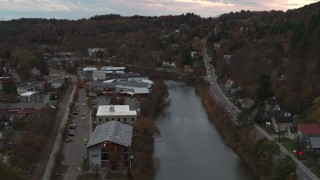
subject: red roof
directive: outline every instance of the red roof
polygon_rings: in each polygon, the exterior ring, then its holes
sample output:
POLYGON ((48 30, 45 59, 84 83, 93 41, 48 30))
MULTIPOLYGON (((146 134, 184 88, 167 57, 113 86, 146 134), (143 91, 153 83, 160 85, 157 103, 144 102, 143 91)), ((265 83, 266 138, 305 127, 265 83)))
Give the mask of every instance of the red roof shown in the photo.
POLYGON ((311 134, 320 135, 320 128, 319 124, 300 124, 299 127, 300 132, 303 134, 311 134))

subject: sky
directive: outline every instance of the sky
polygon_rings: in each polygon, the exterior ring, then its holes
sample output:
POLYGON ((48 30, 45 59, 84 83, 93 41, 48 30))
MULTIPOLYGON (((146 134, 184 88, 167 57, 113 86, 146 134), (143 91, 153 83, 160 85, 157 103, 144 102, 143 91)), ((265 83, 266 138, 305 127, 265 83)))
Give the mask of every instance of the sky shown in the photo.
POLYGON ((224 13, 234 12, 244 10, 258 11, 263 10, 284 10, 298 8, 311 3, 317 2, 317 0, 0 0, 0 20, 7 20, 23 18, 45 18, 68 19, 73 20, 85 18, 89 18, 95 15, 118 14, 125 16, 139 15, 146 16, 176 15, 180 15, 186 13, 193 13, 205 17, 216 17, 224 13))

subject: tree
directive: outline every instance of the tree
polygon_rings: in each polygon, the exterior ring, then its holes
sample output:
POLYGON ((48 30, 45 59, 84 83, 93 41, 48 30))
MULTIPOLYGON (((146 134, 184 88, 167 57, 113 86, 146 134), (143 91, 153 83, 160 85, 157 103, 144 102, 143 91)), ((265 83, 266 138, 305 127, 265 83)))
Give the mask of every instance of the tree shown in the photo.
POLYGON ((185 47, 185 49, 184 47, 181 53, 181 57, 182 67, 184 67, 184 65, 190 65, 191 67, 192 63, 192 59, 189 48, 185 47))
POLYGON ((262 101, 274 95, 274 94, 271 88, 272 88, 271 76, 263 74, 262 76, 261 74, 258 80, 258 84, 257 82, 258 87, 256 91, 256 98, 258 101, 262 101))
POLYGON ((277 180, 290 179, 296 179, 295 175, 296 165, 292 158, 288 155, 285 156, 285 157, 278 161, 278 162, 274 169, 272 176, 274 178, 271 178, 277 180))
POLYGON ((3 84, 3 92, 7 94, 17 93, 15 92, 17 92, 17 88, 15 82, 11 80, 6 82, 3 84))

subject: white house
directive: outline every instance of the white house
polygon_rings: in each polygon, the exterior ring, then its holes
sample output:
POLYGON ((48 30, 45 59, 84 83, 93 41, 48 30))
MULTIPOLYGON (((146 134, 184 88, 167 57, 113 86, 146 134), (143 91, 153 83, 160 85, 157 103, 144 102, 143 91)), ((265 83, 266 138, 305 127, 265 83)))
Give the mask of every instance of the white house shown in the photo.
POLYGON ((89 56, 93 56, 94 55, 98 52, 99 52, 99 51, 104 53, 106 50, 105 48, 88 48, 88 52, 89 56))
POLYGON ((129 105, 100 105, 98 108, 96 115, 96 119, 97 125, 112 121, 118 121, 126 124, 133 125, 135 122, 137 118, 137 113, 134 109, 133 111, 129 109, 129 105))
POLYGON ((29 92, 22 93, 20 96, 20 98, 21 102, 26 103, 37 103, 39 100, 39 92, 31 91, 27 91, 29 92))

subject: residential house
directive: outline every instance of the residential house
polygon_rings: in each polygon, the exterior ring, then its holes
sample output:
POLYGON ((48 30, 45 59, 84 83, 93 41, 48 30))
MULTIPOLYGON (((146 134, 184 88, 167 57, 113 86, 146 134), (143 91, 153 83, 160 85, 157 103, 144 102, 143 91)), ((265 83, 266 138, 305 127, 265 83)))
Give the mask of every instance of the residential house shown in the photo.
POLYGON ((87 145, 88 161, 91 170, 101 169, 109 171, 122 169, 126 172, 131 165, 130 156, 130 150, 131 146, 133 129, 132 126, 116 121, 111 121, 100 125, 96 127, 87 145))
POLYGON ((265 100, 265 110, 267 111, 272 110, 270 111, 276 110, 280 110, 280 106, 277 102, 276 97, 272 96, 274 97, 271 97, 265 100))
POLYGON ((287 129, 291 126, 293 126, 293 120, 290 112, 282 110, 275 110, 270 113, 271 117, 271 122, 273 126, 274 131, 277 132, 281 131, 282 132, 287 131, 287 129))
POLYGON ((99 125, 107 122, 114 121, 118 121, 127 124, 131 125, 135 124, 137 117, 137 112, 134 110, 130 110, 129 105, 100 105, 98 108, 96 115, 96 124, 99 125))
POLYGON ((313 137, 320 137, 320 128, 319 124, 315 124, 315 123, 313 124, 299 124, 298 127, 298 137, 301 144, 308 146, 310 145, 310 138, 313 137))
POLYGON ((255 103, 254 100, 253 100, 249 98, 245 98, 238 101, 240 102, 242 108, 250 109, 255 103))
POLYGON ((95 55, 99 52, 105 53, 106 51, 106 49, 104 48, 88 48, 88 53, 90 57, 95 55))
POLYGON ((38 68, 34 67, 31 69, 31 73, 32 77, 36 78, 39 77, 40 77, 41 73, 41 72, 38 68))
POLYGON ((224 55, 223 57, 225 62, 228 64, 232 63, 231 62, 231 55, 224 55))

